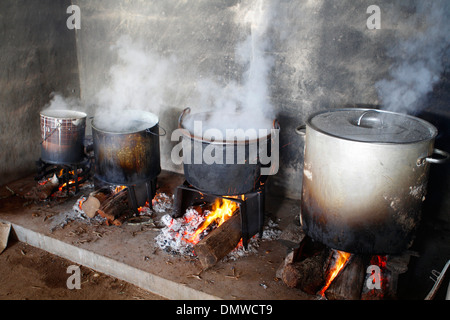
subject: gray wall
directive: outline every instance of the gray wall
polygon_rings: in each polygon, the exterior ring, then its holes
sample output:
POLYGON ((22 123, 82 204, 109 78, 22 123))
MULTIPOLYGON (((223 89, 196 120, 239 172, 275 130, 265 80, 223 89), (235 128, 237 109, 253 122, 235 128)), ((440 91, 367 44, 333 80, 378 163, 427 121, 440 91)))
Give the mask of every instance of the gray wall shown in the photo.
MULTIPOLYGON (((374 83, 386 74, 389 63, 385 56, 386 44, 393 40, 393 28, 405 33, 398 19, 389 20, 389 15, 401 9, 394 9, 382 15, 382 30, 368 30, 366 26, 367 8, 373 1, 273 1, 273 18, 267 34, 272 44, 266 53, 276 60, 269 79, 272 102, 281 125, 281 161, 279 173, 270 180, 270 188, 277 193, 293 198, 300 198, 303 140, 293 130, 307 118, 313 111, 348 104, 378 104, 374 83)), ((96 1, 74 0, 82 12, 82 28, 77 34, 77 43, 82 97, 88 104, 108 79, 109 68, 117 62, 117 57, 110 47, 121 35, 128 34, 135 40, 143 39, 150 49, 166 57, 173 55, 178 58, 177 67, 183 75, 174 84, 176 91, 165 100, 166 107, 159 110, 161 124, 170 132, 176 128, 178 115, 186 107, 199 79, 210 78, 223 83, 241 77, 243 69, 234 59, 236 47, 250 32, 243 21, 239 21, 251 1, 207 0, 195 1, 96 1)), ((174 165, 170 159, 170 152, 173 146, 169 135, 162 138, 162 169, 182 172, 182 167, 174 165)), ((381 8, 391 6, 388 1, 379 1, 381 8)))
MULTIPOLYGON (((182 166, 172 164, 170 153, 176 142, 170 141, 170 134, 176 127, 179 114, 195 99, 197 85, 201 79, 211 79, 224 85, 231 81, 241 81, 245 68, 237 62, 235 55, 236 47, 251 33, 245 15, 249 6, 256 1, 206 0, 187 1, 173 0, 148 1, 140 0, 70 0, 81 9, 81 30, 67 30, 65 23, 68 16, 65 12, 70 1, 2 1, 0 5, 1 39, 0 55, 1 63, 0 110, 7 115, 1 118, 1 143, 3 150, 9 150, 0 166, 0 182, 5 182, 20 172, 24 173, 34 169, 33 163, 39 156, 39 134, 38 113, 52 92, 58 91, 67 96, 81 96, 90 117, 95 114, 97 93, 109 85, 111 68, 119 62, 118 53, 111 48, 121 36, 127 35, 166 62, 174 62, 160 87, 168 90, 161 98, 163 103, 152 111, 159 115, 161 125, 168 133, 161 141, 162 169, 183 173, 182 166)), ((268 79, 270 98, 281 126, 279 172, 269 180, 269 191, 292 198, 300 199, 302 174, 303 140, 293 132, 312 112, 352 104, 380 104, 374 84, 387 76, 393 61, 387 52, 400 41, 413 36, 421 30, 423 23, 416 13, 418 0, 393 1, 381 0, 376 3, 381 9, 381 30, 369 30, 365 24, 369 16, 366 11, 373 1, 327 1, 323 0, 309 1, 268 0, 272 16, 267 33, 270 44, 265 53, 275 60, 268 79)))
POLYGON ((40 158, 40 136, 39 113, 49 101, 49 95, 53 92, 60 92, 66 95, 79 96, 79 82, 75 43, 75 33, 66 28, 66 9, 70 4, 70 0, 64 1, 41 0, 37 1, 23 0, 5 0, 0 2, 0 144, 1 148, 0 167, 0 185, 22 177, 36 171, 35 161, 40 158))

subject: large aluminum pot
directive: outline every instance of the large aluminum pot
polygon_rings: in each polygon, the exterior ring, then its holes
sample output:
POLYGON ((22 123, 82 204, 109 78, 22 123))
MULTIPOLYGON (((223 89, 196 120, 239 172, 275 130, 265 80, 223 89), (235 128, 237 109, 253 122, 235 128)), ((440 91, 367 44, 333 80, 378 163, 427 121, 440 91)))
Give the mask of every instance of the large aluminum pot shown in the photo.
POLYGON ((87 115, 83 112, 67 110, 54 110, 48 109, 40 112, 41 144, 41 160, 48 163, 57 164, 75 164, 81 162, 84 157, 84 143, 86 123, 86 119, 87 115))
POLYGON ((137 110, 128 110, 115 115, 112 119, 116 118, 122 120, 120 122, 110 121, 102 117, 93 119, 92 124, 93 140, 95 163, 95 171, 96 177, 102 181, 112 184, 129 186, 146 182, 157 177, 161 170, 160 165, 159 119, 155 114, 148 112, 137 110))
MULTIPOLYGON (((219 195, 240 195, 257 190, 266 180, 276 165, 276 171, 278 164, 272 158, 272 140, 280 128, 276 119, 272 121, 273 128, 268 128, 266 135, 247 139, 234 139, 212 140, 204 136, 202 132, 198 134, 189 130, 184 124, 184 120, 189 117, 194 121, 199 121, 206 126, 210 117, 214 116, 214 112, 206 112, 189 115, 191 108, 186 108, 179 117, 179 128, 183 133, 183 160, 184 174, 187 182, 199 190, 208 193, 219 195)), ((230 117, 239 117, 239 114, 231 114, 230 117)))
POLYGON ((308 236, 338 250, 354 253, 387 254, 400 253, 410 246, 421 217, 421 205, 425 198, 427 186, 429 167, 431 163, 442 163, 448 160, 450 154, 433 148, 438 129, 422 119, 406 115, 371 109, 352 108, 323 111, 310 116, 304 128, 298 127, 297 132, 306 136, 301 207, 301 223, 308 236), (433 158, 433 154, 439 154, 444 157, 433 158))

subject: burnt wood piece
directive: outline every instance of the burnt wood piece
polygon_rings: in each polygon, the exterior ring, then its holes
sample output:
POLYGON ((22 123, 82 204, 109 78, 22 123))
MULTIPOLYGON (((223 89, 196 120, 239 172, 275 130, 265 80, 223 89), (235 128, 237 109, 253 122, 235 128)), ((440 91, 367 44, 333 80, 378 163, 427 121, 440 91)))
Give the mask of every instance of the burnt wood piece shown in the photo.
POLYGON ((358 255, 353 255, 346 265, 337 276, 326 291, 325 294, 328 300, 361 300, 361 294, 366 273, 366 268, 368 259, 362 256, 358 255))
POLYGON ((92 218, 96 215, 102 204, 103 203, 111 196, 112 192, 113 191, 109 188, 105 187, 94 191, 90 194, 87 200, 82 203, 82 209, 85 214, 89 217, 92 218))
POLYGON ((361 297, 362 300, 392 300, 397 299, 397 289, 399 276, 407 271, 411 256, 419 256, 418 252, 406 251, 398 255, 387 255, 385 261, 385 265, 381 264, 376 261, 372 261, 367 265, 371 264, 379 267, 379 274, 371 273, 367 272, 363 285, 361 297), (379 287, 375 287, 372 285, 375 281, 379 281, 379 287))
POLYGON ((131 209, 128 204, 128 189, 126 188, 111 196, 105 201, 101 205, 97 212, 101 216, 108 220, 105 222, 109 225, 113 224, 117 225, 121 225, 121 219, 117 220, 122 215, 128 216, 132 215, 130 212, 131 209))
POLYGON ((134 213, 132 209, 130 208, 128 208, 124 210, 121 215, 112 221, 112 224, 118 226, 122 225, 122 224, 130 218, 134 216, 134 213))
POLYGON ((241 233, 241 215, 238 209, 232 216, 221 225, 212 231, 204 238, 197 243, 194 247, 194 251, 201 263, 204 270, 205 270, 213 266, 235 248, 238 244, 242 236, 241 233))
POLYGON ((24 199, 36 201, 40 200, 42 201, 48 199, 52 194, 58 190, 59 184, 60 183, 53 182, 50 180, 44 184, 35 186, 28 192, 24 195, 24 199))
POLYGON ((50 181, 45 184, 46 185, 41 185, 37 187, 37 193, 39 200, 45 200, 51 196, 52 194, 58 190, 59 185, 58 183, 54 183, 50 181))
POLYGON ((282 272, 282 280, 287 286, 300 289, 306 293, 314 295, 318 292, 323 285, 325 280, 324 266, 329 255, 327 250, 322 250, 313 255, 312 255, 300 261, 286 264, 282 272))
POLYGON ((277 271, 277 277, 283 280, 283 281, 287 286, 300 289, 306 293, 315 295, 324 283, 325 279, 324 277, 327 259, 330 254, 330 250, 322 244, 314 241, 309 237, 305 235, 300 242, 298 247, 289 253, 277 271))

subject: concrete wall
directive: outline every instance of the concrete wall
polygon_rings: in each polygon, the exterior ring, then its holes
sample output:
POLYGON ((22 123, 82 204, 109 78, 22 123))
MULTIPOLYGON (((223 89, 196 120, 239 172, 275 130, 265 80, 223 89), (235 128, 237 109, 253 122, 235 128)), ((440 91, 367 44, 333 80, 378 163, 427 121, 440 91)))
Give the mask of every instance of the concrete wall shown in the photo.
MULTIPOLYGON (((293 198, 300 198, 303 149, 303 140, 293 130, 313 112, 322 109, 356 103, 369 104, 378 104, 374 83, 386 73, 389 63, 385 56, 386 45, 393 37, 393 25, 402 26, 398 21, 389 21, 387 12, 383 17, 383 25, 381 30, 367 30, 366 21, 369 16, 366 11, 371 1, 279 1, 271 0, 273 17, 267 35, 272 43, 266 53, 274 58, 275 64, 270 74, 269 85, 271 99, 281 126, 281 160, 279 173, 270 180, 270 188, 275 192, 293 198)), ((196 1, 94 1, 74 0, 81 10, 82 27, 77 34, 77 40, 81 85, 81 96, 88 104, 108 79, 108 73, 111 66, 117 63, 117 56, 110 48, 121 35, 129 35, 135 40, 143 40, 148 47, 162 56, 175 56, 182 75, 174 85, 177 89, 165 101, 166 107, 158 111, 162 126, 170 132, 176 128, 178 115, 186 107, 196 85, 200 79, 211 78, 222 83, 240 78, 244 70, 235 60, 235 48, 251 32, 243 19, 251 1, 208 0, 196 1)), ((162 138, 162 169, 181 172, 183 168, 174 165, 170 159, 170 152, 173 146, 169 135, 162 138)))
MULTIPOLYGON (((246 67, 238 62, 235 55, 237 46, 251 33, 246 14, 255 1, 207 0, 186 1, 174 0, 147 1, 141 0, 71 0, 81 11, 81 30, 67 30, 65 23, 68 16, 65 12, 70 1, 38 1, 38 2, 16 1, 4 1, 0 4, 2 45, 0 49, 1 69, 1 110, 8 114, 1 119, 2 146, 10 151, 1 165, 0 180, 5 181, 19 172, 30 171, 33 162, 39 155, 39 137, 38 112, 47 101, 50 92, 59 91, 68 96, 81 96, 90 116, 94 115, 96 107, 96 95, 106 86, 110 85, 110 70, 120 62, 117 51, 111 50, 121 36, 128 35, 133 43, 140 42, 142 47, 169 65, 168 75, 159 86, 168 91, 159 97, 160 106, 149 109, 159 115, 161 125, 169 133, 161 139, 162 169, 182 173, 182 167, 171 162, 170 154, 176 142, 170 141, 170 134, 177 126, 178 115, 195 99, 197 85, 202 80, 209 79, 224 85, 232 81, 241 82, 246 67), (20 126, 24 123, 30 124, 24 130, 20 126)), ((270 13, 271 18, 266 36, 271 41, 265 53, 275 61, 268 77, 269 96, 282 129, 280 140, 280 171, 268 181, 270 191, 292 198, 300 199, 304 141, 293 132, 312 112, 352 104, 380 104, 374 84, 388 75, 392 60, 388 53, 399 41, 415 35, 423 26, 416 13, 419 0, 393 1, 381 0, 376 3, 381 9, 381 29, 369 30, 365 24, 369 16, 366 11, 373 1, 328 1, 322 0, 308 1, 268 0, 265 5, 271 6, 270 13)))
POLYGON ((51 93, 57 91, 67 95, 79 96, 79 83, 75 44, 75 33, 66 28, 66 9, 70 4, 70 0, 64 1, 40 0, 36 1, 14 0, 5 0, 0 2, 0 142, 1 149, 0 166, 0 185, 22 177, 36 171, 35 161, 40 158, 40 137, 39 112, 49 102, 51 93))

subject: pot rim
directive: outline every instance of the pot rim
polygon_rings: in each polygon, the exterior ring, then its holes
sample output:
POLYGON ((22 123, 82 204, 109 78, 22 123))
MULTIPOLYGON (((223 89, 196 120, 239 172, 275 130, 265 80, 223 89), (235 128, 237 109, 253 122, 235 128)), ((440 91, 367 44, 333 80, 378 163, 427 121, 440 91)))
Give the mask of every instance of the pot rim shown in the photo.
MULTIPOLYGON (((186 113, 190 113, 190 108, 185 108, 180 116, 178 124, 178 129, 180 129, 184 136, 192 140, 215 145, 245 145, 257 143, 257 142, 270 140, 272 136, 271 132, 265 136, 254 139, 248 140, 250 139, 240 140, 227 140, 215 141, 203 138, 195 135, 191 133, 188 129, 183 126, 182 122, 182 118, 186 113)), ((279 121, 274 118, 271 130, 274 129, 280 129, 279 121)), ((199 112, 198 114, 212 114, 215 112, 199 112)))
POLYGON ((84 112, 74 110, 60 109, 47 109, 41 111, 40 114, 41 117, 56 119, 63 120, 78 120, 87 118, 87 114, 84 112), (62 113, 59 116, 58 113, 62 113))
POLYGON ((132 131, 119 131, 121 132, 116 131, 112 131, 101 129, 94 125, 95 117, 91 119, 91 123, 92 129, 96 130, 95 131, 111 135, 126 135, 138 133, 145 132, 148 130, 159 126, 159 117, 155 114, 151 112, 147 111, 134 109, 129 109, 131 110, 123 110, 125 111, 129 111, 139 113, 146 114, 150 116, 154 116, 156 120, 155 124, 152 126, 145 129, 138 130, 132 131))
POLYGON ((425 120, 414 116, 390 111, 368 108, 337 108, 335 109, 329 109, 316 112, 310 115, 305 123, 309 127, 314 130, 328 136, 344 140, 360 143, 380 145, 409 145, 433 140, 437 136, 438 132, 437 128, 432 124, 425 120), (311 123, 312 119, 321 114, 345 111, 355 111, 355 110, 363 112, 372 111, 404 117, 419 122, 429 128, 432 133, 430 136, 422 139, 411 141, 399 141, 395 142, 385 141, 366 141, 340 136, 336 134, 331 133, 317 127, 311 123))

